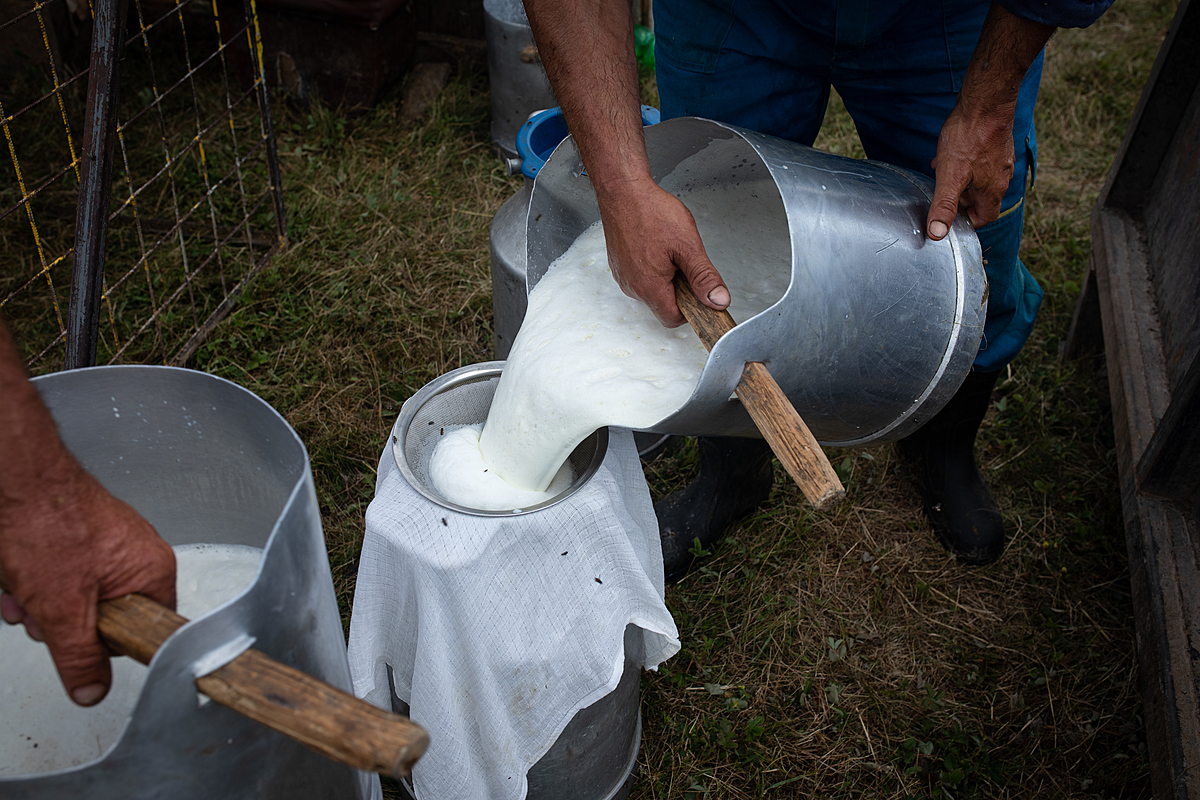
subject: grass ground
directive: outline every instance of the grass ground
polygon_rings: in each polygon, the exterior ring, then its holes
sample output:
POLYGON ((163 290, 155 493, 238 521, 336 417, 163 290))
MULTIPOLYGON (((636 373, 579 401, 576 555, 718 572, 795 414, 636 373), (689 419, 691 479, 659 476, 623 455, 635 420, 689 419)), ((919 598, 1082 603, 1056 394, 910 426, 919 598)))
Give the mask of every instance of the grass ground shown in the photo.
MULTIPOLYGON (((978 443, 981 465, 1007 519, 1011 539, 1000 563, 980 570, 959 568, 936 543, 921 513, 911 474, 889 446, 831 453, 850 494, 834 514, 813 514, 781 470, 769 503, 742 522, 666 598, 680 630, 684 650, 642 681, 643 738, 634 798, 866 797, 989 798, 1150 798, 1108 396, 1102 357, 1063 364, 1058 357, 1090 248, 1087 218, 1173 13, 1172 0, 1122 0, 1088 31, 1062 31, 1050 44, 1038 114, 1040 158, 1036 184, 1030 193, 1023 258, 1047 291, 1030 345, 1000 382, 978 443)), ((421 124, 400 128, 398 90, 366 116, 348 120, 326 109, 275 109, 292 243, 199 352, 192 365, 244 384, 282 412, 309 445, 339 599, 348 613, 365 513, 385 436, 403 401, 432 377, 492 356, 488 232, 491 216, 520 184, 505 175, 488 142, 489 96, 483 67, 464 64, 421 124)), ((695 467, 695 449, 687 446, 651 464, 647 477, 656 498, 685 484, 695 467)), ((835 98, 817 146, 858 155, 852 123, 835 98)))

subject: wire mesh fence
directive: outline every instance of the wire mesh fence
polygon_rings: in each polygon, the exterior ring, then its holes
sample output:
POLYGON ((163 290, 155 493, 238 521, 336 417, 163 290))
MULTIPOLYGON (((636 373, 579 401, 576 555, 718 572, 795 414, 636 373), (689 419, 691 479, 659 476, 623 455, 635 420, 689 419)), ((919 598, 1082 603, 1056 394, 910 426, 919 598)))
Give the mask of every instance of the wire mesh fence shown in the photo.
POLYGON ((70 348, 82 325, 95 342, 95 363, 184 363, 233 304, 244 287, 286 243, 279 174, 252 3, 192 0, 57 0, 0 0, 0 123, 7 174, 0 173, 0 309, 32 374, 80 365, 70 348), (92 315, 84 314, 87 263, 103 267, 94 275, 98 298, 92 315), (107 97, 116 121, 105 138, 98 122, 107 97), (113 30, 106 60, 105 19, 113 30))

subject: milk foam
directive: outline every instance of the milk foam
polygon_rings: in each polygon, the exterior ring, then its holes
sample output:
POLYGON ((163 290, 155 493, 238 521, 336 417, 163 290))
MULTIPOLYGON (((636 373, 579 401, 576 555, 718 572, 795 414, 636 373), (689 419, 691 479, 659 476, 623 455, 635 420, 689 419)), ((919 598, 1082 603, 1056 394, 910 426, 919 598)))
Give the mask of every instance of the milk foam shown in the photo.
POLYGON ((528 491, 515 488, 505 481, 485 462, 479 447, 483 424, 448 428, 431 456, 429 467, 430 480, 443 496, 460 505, 483 510, 517 510, 527 508, 550 499, 569 488, 574 476, 568 464, 562 465, 545 491, 528 491))
MULTIPOLYGON (((27 637, 24 627, 0 624, 0 776, 30 775, 73 767, 100 757, 118 737, 134 707, 148 668, 126 656, 111 659, 113 684, 106 698, 98 705, 87 709, 74 705, 67 696, 45 645, 27 637)), ((191 620, 204 614, 240 593, 252 583, 261 561, 261 548, 233 545, 194 544, 174 547, 177 561, 177 611, 191 620)))

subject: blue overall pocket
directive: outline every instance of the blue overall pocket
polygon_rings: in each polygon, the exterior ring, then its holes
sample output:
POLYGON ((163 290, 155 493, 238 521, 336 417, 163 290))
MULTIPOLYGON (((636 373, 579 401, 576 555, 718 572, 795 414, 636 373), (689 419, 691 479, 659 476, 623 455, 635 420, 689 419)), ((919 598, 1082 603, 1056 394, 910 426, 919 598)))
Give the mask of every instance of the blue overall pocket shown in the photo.
POLYGON ((1016 205, 1009 208, 996 220, 977 229, 989 285, 988 307, 983 340, 974 364, 976 371, 992 371, 1003 368, 1018 354, 1031 334, 1043 297, 1043 290, 1018 257, 1022 235, 1024 204, 1022 197, 1016 205))
POLYGON ((715 73, 721 49, 734 21, 734 0, 656 0, 654 5, 655 55, 657 61, 664 61, 673 68, 709 75, 715 73))

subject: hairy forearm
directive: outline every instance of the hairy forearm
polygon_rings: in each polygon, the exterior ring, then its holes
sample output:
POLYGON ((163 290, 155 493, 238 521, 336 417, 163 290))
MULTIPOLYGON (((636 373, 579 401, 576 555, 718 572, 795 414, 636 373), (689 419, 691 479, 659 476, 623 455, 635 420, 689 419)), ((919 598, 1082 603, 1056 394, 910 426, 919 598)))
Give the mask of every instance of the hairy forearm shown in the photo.
POLYGON ((153 527, 128 505, 112 496, 73 458, 59 437, 53 420, 25 375, 15 347, 0 319, 0 563, 8 585, 0 595, 0 618, 10 624, 24 623, 30 636, 46 642, 65 688, 76 703, 89 706, 101 700, 112 680, 107 651, 96 634, 97 601, 139 591, 173 609, 175 601, 175 560, 172 550, 156 533, 153 527))
POLYGON ((595 192, 604 227, 610 270, 625 294, 643 300, 665 326, 676 326, 686 323, 676 304, 672 281, 677 271, 682 271, 698 297, 713 309, 724 309, 730 301, 729 292, 705 251, 692 215, 680 200, 656 185, 651 175, 642 128, 630 4, 627 0, 524 0, 538 49, 595 192))
POLYGON ((979 41, 967 69, 958 99, 958 105, 967 116, 976 117, 1006 112, 1010 118, 1016 105, 1018 92, 1028 70, 1055 30, 1053 26, 1023 19, 1012 14, 997 2, 993 2, 983 26, 979 41))
POLYGON ((4 325, 0 319, 0 517, 6 508, 29 500, 37 488, 43 489, 74 477, 79 470, 75 461, 61 444, 53 421, 33 386, 27 379, 17 351, 4 325))
POLYGON ((976 229, 998 218, 1004 196, 1012 179, 1015 165, 1013 125, 1020 88, 1031 65, 1054 31, 1054 27, 1016 17, 997 2, 992 2, 955 105, 940 131, 936 156, 932 163, 935 170, 936 185, 925 226, 930 239, 940 240, 946 236, 961 208, 976 229))
POLYGON ((631 15, 628 0, 524 0, 527 13, 544 66, 602 206, 616 200, 628 188, 651 178, 643 139, 631 15))

